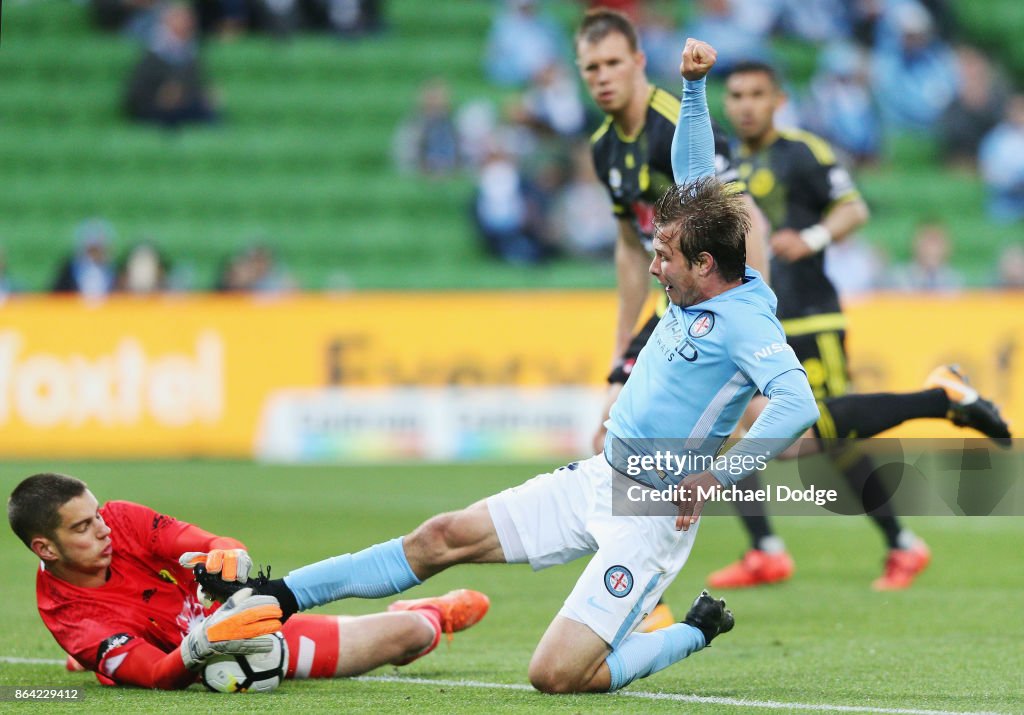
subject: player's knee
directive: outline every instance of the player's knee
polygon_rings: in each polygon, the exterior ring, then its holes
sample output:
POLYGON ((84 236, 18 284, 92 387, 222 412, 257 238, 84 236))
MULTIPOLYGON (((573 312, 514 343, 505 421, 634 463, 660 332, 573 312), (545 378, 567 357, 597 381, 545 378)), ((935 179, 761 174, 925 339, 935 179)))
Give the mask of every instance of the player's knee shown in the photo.
POLYGON ((570 672, 564 668, 560 668, 557 663, 535 658, 530 664, 528 675, 532 686, 538 691, 548 694, 568 694, 581 692, 583 689, 577 674, 570 672))
POLYGON ((533 687, 540 692, 547 694, 557 695, 562 694, 571 694, 581 692, 580 688, 574 681, 560 677, 555 673, 530 673, 530 681, 533 687))

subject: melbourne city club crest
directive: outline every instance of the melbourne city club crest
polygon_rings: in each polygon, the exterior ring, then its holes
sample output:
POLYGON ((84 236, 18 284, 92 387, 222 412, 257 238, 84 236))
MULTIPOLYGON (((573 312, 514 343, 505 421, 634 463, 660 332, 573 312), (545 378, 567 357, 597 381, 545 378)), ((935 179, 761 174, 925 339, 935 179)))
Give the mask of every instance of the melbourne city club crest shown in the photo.
POLYGON ((701 312, 690 326, 688 331, 690 336, 696 338, 702 337, 710 333, 714 326, 715 321, 714 314, 708 311, 701 312))
POLYGON ((625 598, 632 590, 634 581, 631 572, 625 567, 620 565, 616 565, 607 570, 604 577, 605 586, 611 595, 617 598, 625 598))

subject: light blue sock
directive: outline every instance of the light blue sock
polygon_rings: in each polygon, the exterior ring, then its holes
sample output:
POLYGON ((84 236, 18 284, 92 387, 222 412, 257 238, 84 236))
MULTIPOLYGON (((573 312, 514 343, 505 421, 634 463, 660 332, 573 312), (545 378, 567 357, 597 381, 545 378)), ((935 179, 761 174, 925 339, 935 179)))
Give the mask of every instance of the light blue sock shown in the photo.
POLYGON ((369 547, 355 554, 346 554, 324 560, 290 572, 283 580, 294 594, 300 609, 304 610, 346 597, 379 598, 396 594, 421 583, 412 570, 404 553, 401 537, 369 547))
POLYGON ((606 659, 611 675, 610 693, 618 690, 639 678, 643 678, 659 671, 701 649, 705 646, 705 638, 700 630, 687 624, 679 623, 650 633, 634 633, 627 637, 606 659))

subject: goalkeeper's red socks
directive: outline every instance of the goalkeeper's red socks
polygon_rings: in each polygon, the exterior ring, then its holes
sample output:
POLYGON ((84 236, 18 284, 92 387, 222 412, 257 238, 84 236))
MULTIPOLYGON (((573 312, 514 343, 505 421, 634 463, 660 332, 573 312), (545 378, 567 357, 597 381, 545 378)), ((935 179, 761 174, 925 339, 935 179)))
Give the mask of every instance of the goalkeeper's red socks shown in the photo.
POLYGON ((409 657, 399 661, 395 661, 391 664, 398 666, 406 665, 419 659, 433 651, 438 645, 440 641, 442 630, 442 614, 438 607, 430 605, 421 605, 408 610, 423 618, 434 630, 435 634, 430 643, 423 649, 417 653, 409 657))

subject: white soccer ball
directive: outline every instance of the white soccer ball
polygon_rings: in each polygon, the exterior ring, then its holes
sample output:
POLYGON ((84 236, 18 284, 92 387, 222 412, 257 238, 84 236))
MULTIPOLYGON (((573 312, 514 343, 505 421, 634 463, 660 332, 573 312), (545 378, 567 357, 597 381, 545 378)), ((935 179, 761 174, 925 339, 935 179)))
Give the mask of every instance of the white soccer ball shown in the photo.
POLYGON ((277 688, 284 678, 288 664, 288 649, 282 633, 273 633, 274 647, 270 652, 245 655, 224 655, 209 659, 204 666, 201 675, 202 682, 211 691, 226 693, 247 692, 267 693, 277 688))

